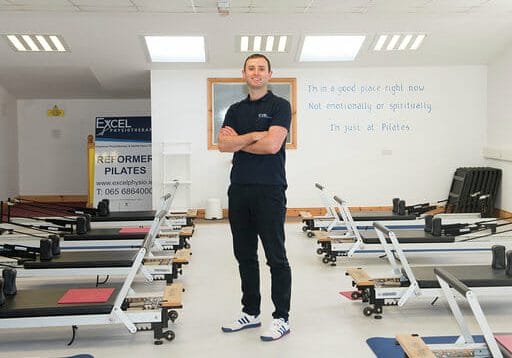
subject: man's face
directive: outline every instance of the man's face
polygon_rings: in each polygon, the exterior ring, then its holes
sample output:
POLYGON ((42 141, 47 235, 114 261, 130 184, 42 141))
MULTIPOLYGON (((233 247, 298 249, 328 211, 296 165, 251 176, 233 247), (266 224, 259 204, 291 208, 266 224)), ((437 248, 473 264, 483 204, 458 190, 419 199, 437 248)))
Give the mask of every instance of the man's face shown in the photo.
POLYGON ((244 79, 249 87, 253 89, 259 89, 265 87, 270 79, 272 74, 272 72, 268 70, 268 66, 267 61, 263 58, 253 58, 248 60, 244 69, 242 73, 244 79))

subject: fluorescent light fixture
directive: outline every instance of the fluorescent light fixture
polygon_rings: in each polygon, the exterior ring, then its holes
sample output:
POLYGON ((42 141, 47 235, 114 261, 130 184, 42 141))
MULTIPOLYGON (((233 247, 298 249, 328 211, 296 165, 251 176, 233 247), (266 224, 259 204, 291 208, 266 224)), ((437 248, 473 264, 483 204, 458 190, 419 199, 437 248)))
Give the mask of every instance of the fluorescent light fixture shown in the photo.
POLYGON ((380 51, 384 46, 389 37, 391 38, 385 47, 387 51, 400 50, 398 51, 409 50, 415 50, 419 47, 426 36, 425 34, 403 33, 388 34, 380 34, 375 44, 374 49, 376 51, 380 51))
POLYGON ((44 36, 40 35, 36 35, 36 38, 45 51, 49 52, 53 50, 49 44, 48 43, 44 36))
POLYGON ((286 52, 287 48, 287 41, 290 37, 287 35, 275 35, 239 35, 235 38, 240 39, 240 52, 286 52))
POLYGON ((382 48, 388 37, 387 35, 380 35, 378 40, 374 48, 375 51, 379 51, 383 49, 382 48))
POLYGON ((52 35, 51 37, 50 35, 50 39, 54 45, 57 50, 57 51, 62 52, 66 51, 66 50, 61 42, 57 36, 52 35))
POLYGON ((386 50, 388 50, 389 51, 394 49, 397 42, 400 37, 400 35, 396 34, 394 35, 393 35, 386 48, 386 50))
POLYGON ((406 49, 406 48, 411 40, 412 39, 412 35, 411 34, 407 34, 403 39, 398 48, 398 50, 402 50, 406 49))
POLYGON ((9 40, 14 47, 19 51, 27 51, 27 49, 26 49, 16 35, 7 35, 8 40, 9 40))
POLYGON ((266 44, 265 49, 266 52, 271 52, 273 49, 274 40, 274 36, 268 36, 266 40, 266 44))
POLYGON ((366 37, 362 35, 328 35, 326 36, 306 36, 303 43, 302 51, 300 57, 300 61, 304 62, 309 61, 350 61, 354 60, 362 45, 366 37))
POLYGON ((145 36, 146 43, 152 62, 205 62, 205 41, 203 36, 145 36))
POLYGON ((410 50, 414 50, 418 49, 422 42, 426 36, 427 35, 421 34, 419 35, 418 35, 411 46, 410 50))
POLYGON ((25 52, 65 52, 69 51, 60 35, 34 34, 11 34, 7 35, 3 35, 8 39, 10 43, 16 51, 25 52))
POLYGON ((278 46, 278 52, 284 52, 286 48, 287 40, 288 37, 286 36, 280 36, 278 46))
POLYGON ((247 52, 249 47, 249 37, 247 36, 241 36, 240 51, 243 52, 247 52))
POLYGON ((22 35, 22 38, 32 51, 40 51, 40 50, 32 39, 29 35, 22 35))
POLYGON ((253 51, 260 51, 261 47, 261 36, 255 36, 254 38, 253 47, 253 51))

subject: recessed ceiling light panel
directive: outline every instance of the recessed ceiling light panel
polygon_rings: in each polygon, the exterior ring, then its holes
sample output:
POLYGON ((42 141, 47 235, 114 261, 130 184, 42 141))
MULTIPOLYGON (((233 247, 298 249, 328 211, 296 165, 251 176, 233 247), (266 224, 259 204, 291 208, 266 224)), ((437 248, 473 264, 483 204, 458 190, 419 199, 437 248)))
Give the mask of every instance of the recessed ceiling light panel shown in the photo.
POLYGON ((400 37, 400 35, 395 35, 397 34, 393 35, 386 48, 386 50, 390 51, 395 49, 396 44, 398 41, 400 37))
POLYGON ((426 36, 425 34, 402 33, 398 34, 389 33, 387 34, 381 34, 376 36, 374 42, 373 50, 377 51, 381 51, 383 49, 390 51, 397 50, 401 51, 406 50, 415 50, 419 48, 426 36))
POLYGON ((7 40, 12 49, 18 52, 42 52, 46 53, 53 52, 69 52, 70 50, 60 35, 36 34, 8 34, 3 35, 7 40))
POLYGON ((303 62, 312 61, 350 61, 354 60, 362 45, 366 37, 362 35, 338 35, 316 36, 311 36, 307 35, 304 40, 302 49, 299 60, 303 62))
POLYGON ((258 52, 261 50, 261 36, 256 36, 254 37, 253 46, 253 51, 258 52))
POLYGON ((205 40, 203 36, 145 36, 146 43, 152 62, 206 62, 205 49, 205 40))
POLYGON ((422 34, 420 35, 418 35, 411 46, 411 50, 417 50, 421 45, 426 36, 427 35, 422 34))
POLYGON ((288 51, 290 42, 290 35, 277 35, 240 35, 236 37, 237 41, 237 51, 244 53, 249 52, 267 52, 265 53, 275 52, 280 53, 288 51))
POLYGON ((279 39, 278 50, 276 51, 281 52, 285 52, 287 47, 288 40, 288 36, 280 36, 279 39))
POLYGON ((374 50, 379 51, 383 48, 383 46, 386 41, 388 36, 386 35, 380 35, 378 40, 375 45, 374 50))

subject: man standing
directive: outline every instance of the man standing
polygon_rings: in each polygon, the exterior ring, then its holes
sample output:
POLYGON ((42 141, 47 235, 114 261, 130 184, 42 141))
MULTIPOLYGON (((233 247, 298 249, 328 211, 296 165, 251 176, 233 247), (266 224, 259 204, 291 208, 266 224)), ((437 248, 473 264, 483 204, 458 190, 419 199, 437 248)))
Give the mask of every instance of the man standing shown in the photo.
POLYGON ((242 311, 240 316, 233 322, 222 327, 223 332, 232 332, 260 326, 260 289, 259 266, 257 253, 258 245, 258 235, 261 240, 271 275, 271 295, 275 308, 269 329, 260 338, 264 341, 273 341, 291 332, 288 320, 291 292, 291 270, 286 256, 284 226, 286 207, 285 143, 291 120, 291 109, 288 101, 273 94, 266 86, 272 75, 270 61, 262 54, 253 54, 245 60, 242 74, 250 92, 247 98, 231 106, 226 113, 223 125, 219 132, 218 147, 221 152, 233 152, 231 176, 231 184, 228 191, 229 203, 229 218, 233 239, 234 253, 239 265, 242 294, 242 311))

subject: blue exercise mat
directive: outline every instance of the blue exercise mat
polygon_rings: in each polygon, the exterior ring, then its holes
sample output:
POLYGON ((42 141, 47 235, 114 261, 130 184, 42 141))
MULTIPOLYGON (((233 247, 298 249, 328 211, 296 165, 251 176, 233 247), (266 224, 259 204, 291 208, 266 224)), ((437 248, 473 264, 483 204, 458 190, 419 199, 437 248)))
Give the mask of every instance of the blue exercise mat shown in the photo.
MULTIPOLYGON (((404 358, 404 352, 400 346, 396 342, 396 338, 373 337, 366 340, 368 345, 376 356, 378 358, 404 358)), ((422 337, 426 344, 441 344, 454 343, 459 336, 429 336, 427 337, 422 337)), ((479 335, 480 336, 472 336, 476 343, 480 343, 484 342, 483 336, 479 335)))

